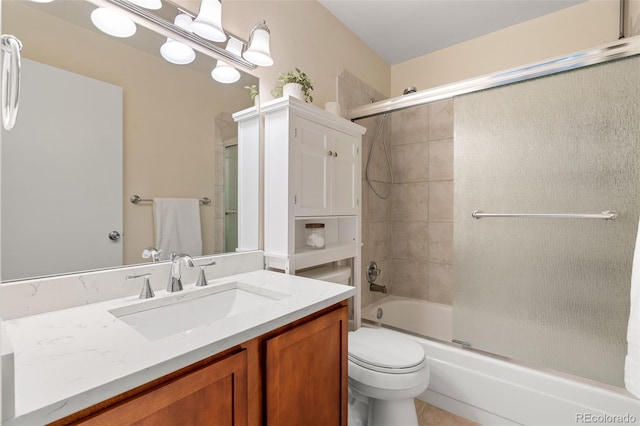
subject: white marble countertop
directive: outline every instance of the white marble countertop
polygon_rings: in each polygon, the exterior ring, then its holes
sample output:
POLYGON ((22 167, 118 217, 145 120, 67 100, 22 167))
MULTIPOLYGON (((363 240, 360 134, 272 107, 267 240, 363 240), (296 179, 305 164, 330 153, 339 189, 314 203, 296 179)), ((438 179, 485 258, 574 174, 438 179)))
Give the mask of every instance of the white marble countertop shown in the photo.
MULTIPOLYGON (((209 281, 211 286, 237 281, 268 290, 284 293, 289 296, 259 308, 156 340, 150 340, 110 313, 112 309, 145 302, 133 296, 117 299, 5 321, 5 326, 15 354, 15 417, 4 422, 8 426, 45 424, 61 418, 184 367, 346 299, 356 294, 353 287, 260 270, 209 281)), ((201 291, 210 287, 197 287, 187 284, 182 294, 201 291)), ((177 295, 161 291, 156 293, 156 300, 177 295)))

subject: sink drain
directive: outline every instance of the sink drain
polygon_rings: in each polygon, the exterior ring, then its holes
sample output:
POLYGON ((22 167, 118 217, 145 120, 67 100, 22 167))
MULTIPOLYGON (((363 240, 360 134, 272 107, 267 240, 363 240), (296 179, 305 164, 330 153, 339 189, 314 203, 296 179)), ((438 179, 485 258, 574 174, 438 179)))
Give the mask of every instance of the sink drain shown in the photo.
POLYGON ((382 308, 378 308, 377 311, 376 315, 377 319, 381 319, 383 315, 383 310, 382 308))

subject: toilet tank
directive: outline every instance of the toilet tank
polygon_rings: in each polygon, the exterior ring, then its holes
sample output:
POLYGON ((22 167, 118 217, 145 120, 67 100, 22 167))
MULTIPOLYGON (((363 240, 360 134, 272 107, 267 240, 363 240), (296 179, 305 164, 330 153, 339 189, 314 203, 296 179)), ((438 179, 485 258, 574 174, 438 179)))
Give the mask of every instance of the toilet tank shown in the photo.
POLYGON ((347 285, 350 285, 351 268, 346 266, 340 266, 331 264, 333 265, 326 265, 302 271, 296 273, 296 275, 330 282, 347 285))

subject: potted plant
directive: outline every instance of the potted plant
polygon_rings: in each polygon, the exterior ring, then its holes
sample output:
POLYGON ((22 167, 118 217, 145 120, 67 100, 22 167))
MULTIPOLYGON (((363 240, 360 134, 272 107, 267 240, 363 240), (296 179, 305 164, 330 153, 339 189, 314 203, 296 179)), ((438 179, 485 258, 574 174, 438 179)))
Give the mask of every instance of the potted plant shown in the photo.
POLYGON ((251 100, 255 100, 255 99, 258 95, 258 90, 257 85, 251 85, 249 86, 244 86, 244 89, 246 89, 249 91, 249 95, 251 99, 251 100))
POLYGON ((244 86, 244 89, 246 89, 249 91, 249 95, 250 97, 254 102, 256 106, 259 106, 260 101, 259 98, 259 94, 257 85, 251 85, 247 86, 244 86))
POLYGON ((313 98, 311 94, 313 87, 311 80, 306 74, 296 67, 294 70, 286 73, 280 73, 278 79, 281 84, 274 92, 274 96, 292 96, 306 101, 307 102, 312 102, 313 98))

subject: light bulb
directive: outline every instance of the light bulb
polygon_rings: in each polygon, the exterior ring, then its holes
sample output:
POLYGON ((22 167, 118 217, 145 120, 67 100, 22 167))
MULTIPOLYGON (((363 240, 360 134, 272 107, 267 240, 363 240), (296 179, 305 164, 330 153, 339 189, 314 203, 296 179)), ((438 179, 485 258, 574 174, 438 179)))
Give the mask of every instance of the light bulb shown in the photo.
POLYGON ((121 13, 111 9, 101 7, 91 12, 91 20, 96 27, 105 33, 112 36, 122 38, 133 36, 136 32, 136 27, 135 23, 121 13))

